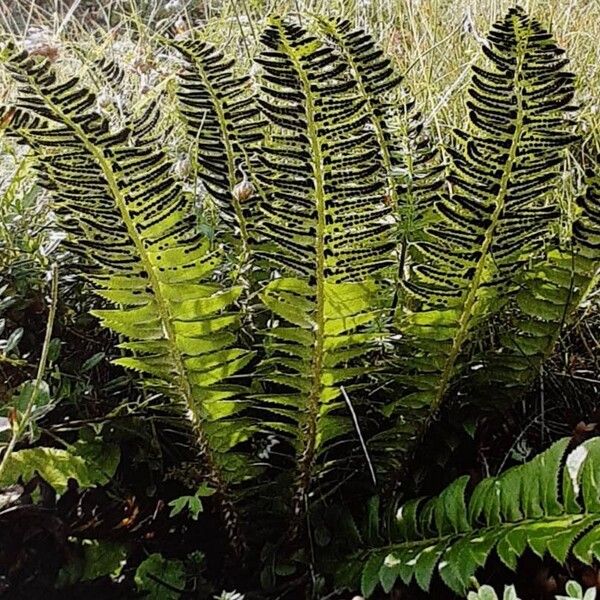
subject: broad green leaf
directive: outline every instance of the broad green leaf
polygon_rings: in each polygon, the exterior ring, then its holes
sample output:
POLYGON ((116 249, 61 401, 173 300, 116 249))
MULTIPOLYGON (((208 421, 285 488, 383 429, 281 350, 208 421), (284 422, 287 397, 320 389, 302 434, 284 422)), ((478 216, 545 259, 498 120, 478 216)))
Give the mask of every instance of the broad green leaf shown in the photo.
POLYGON ((40 447, 13 452, 6 463, 6 467, 0 479, 0 485, 12 485, 18 480, 29 481, 37 473, 60 494, 66 491, 69 479, 75 479, 80 487, 85 488, 107 483, 114 473, 120 458, 119 447, 105 444, 77 442, 72 451, 56 448, 40 447))
POLYGON ((150 600, 178 600, 182 595, 171 588, 184 590, 185 584, 185 574, 183 563, 178 560, 168 560, 158 553, 154 553, 147 557, 140 565, 135 574, 135 581, 138 591, 147 593, 144 597, 150 600), (161 582, 165 582, 167 586, 161 584, 161 582))
POLYGON ((100 577, 109 576, 115 580, 120 574, 127 558, 127 548, 121 544, 105 540, 83 540, 80 548, 81 554, 76 554, 67 565, 62 568, 59 574, 59 587, 74 584, 79 581, 90 581, 100 577))

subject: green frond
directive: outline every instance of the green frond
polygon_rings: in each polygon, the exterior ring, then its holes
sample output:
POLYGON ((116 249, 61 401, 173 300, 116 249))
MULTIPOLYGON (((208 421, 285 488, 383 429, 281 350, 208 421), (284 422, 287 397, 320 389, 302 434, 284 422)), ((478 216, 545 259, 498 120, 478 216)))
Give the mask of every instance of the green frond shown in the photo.
POLYGON ((600 467, 600 439, 594 438, 572 450, 569 439, 561 440, 526 464, 514 467, 496 477, 485 478, 468 493, 468 477, 461 477, 434 499, 410 501, 397 511, 392 544, 384 549, 372 551, 361 556, 363 595, 370 596, 379 584, 388 593, 399 579, 407 585, 414 579, 423 590, 428 591, 435 572, 456 593, 465 594, 477 570, 485 565, 493 551, 508 568, 515 570, 519 559, 528 548, 541 557, 547 555, 562 564, 571 556, 589 565, 599 556, 600 508, 597 474, 600 467))
MULTIPOLYGON (((350 64, 358 83, 358 88, 363 95, 368 97, 373 106, 379 108, 388 108, 386 100, 390 97, 386 94, 397 90, 403 79, 393 64, 391 60, 377 44, 373 37, 363 29, 355 28, 349 20, 342 18, 336 18, 318 17, 318 24, 326 35, 339 49, 343 56, 350 64)), ((401 106, 399 110, 410 110, 413 106, 401 106)), ((401 157, 396 156, 397 164, 401 164, 401 157)))
POLYGON ((579 254, 586 256, 596 257, 600 248, 600 154, 596 160, 596 165, 595 170, 588 170, 587 175, 588 183, 586 193, 578 198, 578 203, 580 210, 579 218, 574 222, 574 236, 578 246, 579 254))
POLYGON ((43 129, 49 127, 48 121, 44 118, 40 117, 20 108, 16 107, 0 106, 0 131, 6 130, 9 135, 14 135, 14 131, 23 131, 29 129, 43 129))
POLYGON ((439 197, 439 190, 442 184, 441 174, 444 168, 439 159, 439 153, 432 146, 425 133, 421 114, 415 110, 415 102, 402 87, 403 80, 391 58, 387 56, 368 32, 354 28, 348 20, 321 18, 317 20, 324 33, 339 50, 357 82, 357 91, 364 98, 371 125, 376 136, 378 150, 387 180, 386 200, 391 206, 399 227, 398 240, 400 247, 399 253, 398 278, 403 281, 406 274, 405 265, 414 240, 418 239, 435 200, 439 197))
MULTIPOLYGON (((339 388, 365 372, 363 364, 353 362, 370 348, 369 341, 377 337, 377 289, 370 276, 392 264, 393 220, 384 199, 385 183, 375 135, 369 127, 369 116, 346 62, 341 60, 337 52, 296 24, 274 19, 261 37, 265 48, 256 61, 262 66, 260 106, 273 125, 260 158, 263 168, 258 174, 266 198, 258 203, 260 233, 264 238, 257 252, 284 275, 268 284, 261 297, 278 321, 266 332, 268 357, 263 365, 267 378, 290 392, 265 395, 265 402, 279 406, 274 413, 300 425, 287 428, 295 439, 299 464, 298 487, 294 511, 303 512, 316 460, 325 443, 347 432, 352 427, 339 388)), ((282 429, 278 418, 272 427, 282 429)))
POLYGON ((543 260, 534 263, 518 280, 519 289, 508 307, 511 317, 507 323, 500 327, 497 341, 492 350, 473 356, 473 363, 478 365, 478 369, 470 374, 467 381, 474 402, 483 396, 490 405, 501 406, 511 402, 519 391, 525 391, 535 379, 543 363, 553 351, 560 335, 571 322, 576 310, 588 294, 597 278, 600 247, 597 242, 600 238, 600 186, 598 176, 590 170, 585 193, 578 198, 580 213, 573 224, 574 238, 570 248, 556 248, 550 251, 543 260))
POLYGON ((211 44, 196 40, 172 41, 173 46, 181 53, 185 60, 185 69, 179 76, 180 85, 177 94, 182 114, 186 120, 188 137, 198 151, 196 159, 200 169, 198 174, 217 206, 223 221, 239 233, 243 252, 247 252, 249 207, 254 201, 256 194, 249 179, 256 161, 254 154, 263 137, 262 129, 265 123, 261 116, 253 92, 253 86, 249 75, 239 76, 235 74, 235 61, 228 58, 211 44))
MULTIPOLYGON (((60 84, 47 62, 35 62, 25 53, 14 52, 6 64, 19 86, 19 108, 47 120, 51 125, 38 129, 29 127, 18 131, 37 152, 39 180, 52 194, 60 224, 70 235, 71 248, 93 262, 94 268, 89 277, 97 293, 116 307, 93 311, 103 324, 129 340, 121 345, 126 355, 114 362, 146 374, 145 385, 169 397, 191 422, 208 480, 216 488, 225 509, 229 513, 228 485, 252 474, 251 465, 241 464, 231 472, 232 461, 238 463, 240 457, 230 451, 240 438, 232 434, 228 445, 213 424, 239 414, 244 407, 239 387, 230 384, 229 377, 238 372, 250 361, 253 354, 235 347, 237 314, 230 309, 242 288, 223 289, 212 277, 221 260, 197 230, 192 211, 192 198, 184 193, 171 174, 172 166, 163 150, 157 149, 152 128, 140 121, 132 123, 132 127, 112 132, 106 119, 95 112, 95 97, 74 78, 60 84)), ((237 535, 234 513, 226 515, 231 536, 237 535)), ((252 432, 246 420, 239 425, 247 433, 252 432)), ((150 120, 153 111, 144 114, 150 120)))
POLYGON ((565 117, 573 97, 573 75, 565 70, 567 61, 548 33, 519 8, 514 8, 492 28, 483 50, 492 66, 488 70, 474 66, 468 102, 472 127, 469 132, 456 132, 460 147, 449 150, 453 160, 448 181, 452 192, 436 204, 440 219, 426 229, 424 239, 415 243, 421 258, 414 265, 406 288, 421 305, 415 312, 405 311, 403 329, 413 345, 405 381, 411 390, 410 401, 433 415, 438 410, 453 382, 468 362, 469 343, 478 328, 499 310, 515 292, 515 283, 531 256, 539 253, 551 235, 551 226, 559 214, 550 194, 556 181, 567 147, 577 138, 572 133, 572 122, 565 117))
POLYGON ((381 178, 381 164, 376 155, 376 138, 366 126, 369 121, 364 99, 356 91, 356 83, 335 51, 295 24, 276 21, 263 33, 262 40, 266 48, 256 60, 263 67, 260 106, 274 128, 261 157, 265 172, 258 173, 267 193, 267 202, 259 202, 261 234, 277 244, 273 251, 266 243, 262 253, 288 271, 314 280, 321 275, 335 281, 361 280, 389 264, 393 246, 390 234, 390 211, 384 201, 384 184, 381 178))

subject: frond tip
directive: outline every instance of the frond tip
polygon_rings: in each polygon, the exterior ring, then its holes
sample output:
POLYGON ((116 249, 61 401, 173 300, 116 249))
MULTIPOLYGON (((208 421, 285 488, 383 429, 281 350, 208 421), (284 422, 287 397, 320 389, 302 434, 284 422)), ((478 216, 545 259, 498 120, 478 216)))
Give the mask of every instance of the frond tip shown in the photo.
POLYGON ((181 112, 186 122, 187 134, 197 152, 196 159, 200 168, 198 174, 217 206, 224 223, 238 231, 241 239, 243 252, 247 252, 249 212, 247 198, 242 199, 235 189, 253 169, 256 163, 255 153, 263 137, 262 129, 265 123, 258 108, 249 75, 238 76, 235 72, 235 61, 228 58, 213 45, 198 40, 172 41, 172 46, 178 50, 185 59, 185 67, 179 76, 180 85, 177 94, 181 112))
POLYGON ((364 30, 354 28, 348 20, 319 17, 318 22, 320 28, 339 52, 341 59, 347 63, 350 71, 357 84, 356 91, 365 100, 365 109, 377 142, 377 153, 383 167, 382 175, 386 183, 385 196, 397 223, 399 250, 398 280, 403 280, 406 275, 405 263, 412 250, 412 242, 419 237, 424 224, 426 212, 430 211, 442 184, 441 173, 444 167, 440 163, 438 152, 434 149, 425 133, 421 115, 415 108, 415 101, 402 85, 403 79, 391 58, 380 48, 371 34, 364 30))
POLYGON ((295 24, 275 20, 264 32, 262 40, 266 48, 256 60, 263 68, 261 108, 275 128, 260 157, 264 169, 258 176, 264 186, 267 201, 258 203, 261 214, 261 234, 274 242, 275 247, 264 244, 262 252, 287 270, 314 280, 323 277, 338 281, 359 281, 390 264, 392 250, 390 209, 385 205, 380 162, 377 157, 375 136, 366 126, 370 119, 364 109, 365 101, 356 91, 356 83, 334 49, 326 45, 295 24))

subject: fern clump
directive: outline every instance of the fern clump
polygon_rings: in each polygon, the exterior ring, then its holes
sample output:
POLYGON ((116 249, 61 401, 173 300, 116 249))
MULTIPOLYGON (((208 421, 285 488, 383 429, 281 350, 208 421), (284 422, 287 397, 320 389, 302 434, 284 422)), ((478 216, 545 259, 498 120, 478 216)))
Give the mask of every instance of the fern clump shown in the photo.
MULTIPOLYGON (((568 324, 597 283, 600 242, 600 184, 596 167, 589 168, 576 200, 567 212, 555 194, 569 152, 580 139, 573 119, 575 84, 563 51, 541 24, 516 6, 493 26, 467 89, 468 126, 434 141, 396 63, 367 31, 345 19, 319 15, 270 17, 246 66, 195 31, 180 31, 162 50, 178 56, 175 93, 104 112, 84 78, 63 78, 48 60, 7 46, 1 58, 17 85, 15 102, 0 111, 0 127, 30 149, 39 185, 47 191, 74 268, 95 294, 93 315, 114 334, 113 364, 135 373, 145 393, 190 433, 197 460, 191 465, 182 460, 169 472, 192 491, 168 502, 173 520, 187 513, 211 532, 215 512, 240 569, 234 575, 225 560, 218 586, 254 579, 279 597, 289 580, 320 595, 330 577, 366 595, 414 584, 427 593, 437 577, 455 594, 466 595, 493 553, 512 571, 525 551, 563 563, 571 556, 588 565, 598 558, 600 511, 596 478, 600 457, 598 437, 579 444, 565 438, 526 464, 476 483, 462 476, 434 498, 413 500, 407 476, 432 424, 444 411, 461 416, 465 408, 480 418, 523 398, 568 324), (180 182, 168 145, 181 130, 185 141, 195 181, 180 182), (167 131, 163 105, 172 99, 181 122, 167 131), (390 523, 379 522, 379 507, 395 514, 390 523)), ((128 76, 116 60, 101 58, 90 67, 94 79, 118 89, 128 76)), ((137 570, 138 587, 155 584, 145 570, 171 564, 175 582, 185 576, 184 565, 153 554, 137 570)), ((60 477, 57 492, 67 490, 66 476, 60 477)), ((485 585, 473 597, 491 596, 485 585)))

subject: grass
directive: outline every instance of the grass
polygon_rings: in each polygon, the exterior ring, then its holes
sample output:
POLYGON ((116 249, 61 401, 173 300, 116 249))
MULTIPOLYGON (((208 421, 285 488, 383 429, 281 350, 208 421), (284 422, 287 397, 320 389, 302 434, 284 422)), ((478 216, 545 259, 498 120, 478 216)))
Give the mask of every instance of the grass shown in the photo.
MULTIPOLYGON (((73 39, 91 39, 90 32, 98 26, 105 35, 95 35, 95 44, 106 47, 112 40, 130 37, 135 33, 138 51, 143 52, 146 45, 153 46, 160 34, 173 24, 182 29, 195 22, 204 29, 207 37, 226 46, 238 56, 252 53, 264 20, 271 13, 310 13, 329 12, 346 16, 358 24, 371 29, 397 58, 408 85, 417 98, 437 137, 443 138, 450 129, 465 120, 464 88, 468 80, 469 66, 479 58, 479 40, 499 16, 514 2, 507 0, 343 0, 172 0, 114 0, 108 3, 91 0, 1 0, 0 5, 0 28, 25 37, 32 26, 44 25, 57 40, 68 45, 73 39)), ((579 78, 581 115, 588 142, 596 151, 600 149, 600 107, 597 92, 600 88, 600 2, 596 0, 522 0, 523 7, 550 26, 560 45, 568 51, 573 67, 579 78)))

